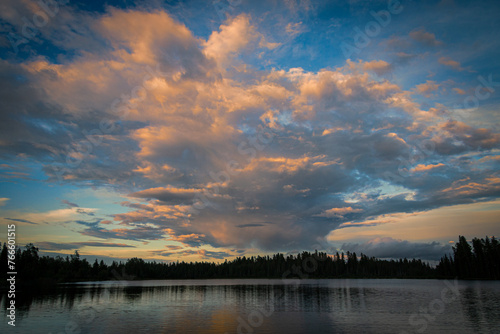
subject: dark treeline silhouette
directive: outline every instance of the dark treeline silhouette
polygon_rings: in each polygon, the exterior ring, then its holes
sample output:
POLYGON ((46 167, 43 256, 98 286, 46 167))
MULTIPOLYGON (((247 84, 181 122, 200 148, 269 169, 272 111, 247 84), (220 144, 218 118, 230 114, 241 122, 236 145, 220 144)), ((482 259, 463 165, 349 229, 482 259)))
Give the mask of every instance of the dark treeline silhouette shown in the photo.
MULTIPOLYGON (((500 246, 495 238, 473 239, 472 246, 460 235, 459 241, 453 248, 453 255, 445 255, 435 269, 419 259, 384 260, 348 252, 331 256, 323 252, 305 252, 295 255, 285 255, 280 253, 269 256, 238 257, 233 260, 220 263, 204 262, 172 262, 168 263, 132 258, 124 262, 114 262, 110 265, 96 259, 92 264, 81 258, 77 251, 72 255, 64 257, 40 256, 37 248, 31 243, 22 248, 17 248, 15 261, 18 281, 22 284, 48 285, 60 282, 68 282, 92 280, 166 279, 248 278, 440 278, 457 277, 465 279, 500 279, 500 246)), ((0 256, 2 282, 6 282, 7 248, 4 243, 0 256)))
POLYGON ((437 275, 444 277, 457 277, 461 279, 500 279, 500 244, 495 237, 482 239, 474 238, 471 245, 464 236, 459 236, 459 240, 457 244, 453 246, 453 255, 445 255, 440 261, 436 268, 437 275))
MULTIPOLYGON (((280 253, 269 256, 238 257, 233 260, 220 263, 206 262, 174 262, 168 263, 152 261, 147 261, 137 258, 128 259, 125 263, 115 261, 110 265, 97 260, 92 264, 81 258, 77 251, 72 256, 60 257, 40 256, 36 247, 32 244, 27 244, 25 248, 16 250, 16 261, 17 279, 21 281, 37 281, 37 283, 64 282, 93 280, 162 279, 197 279, 220 278, 318 278, 355 277, 376 278, 380 277, 413 278, 424 278, 433 276, 434 270, 430 265, 419 260, 382 260, 362 254, 358 257, 356 253, 337 253, 333 257, 321 252, 305 252, 295 255, 285 255, 280 253)), ((4 247, 0 256, 1 268, 6 268, 6 255, 7 249, 4 247)))

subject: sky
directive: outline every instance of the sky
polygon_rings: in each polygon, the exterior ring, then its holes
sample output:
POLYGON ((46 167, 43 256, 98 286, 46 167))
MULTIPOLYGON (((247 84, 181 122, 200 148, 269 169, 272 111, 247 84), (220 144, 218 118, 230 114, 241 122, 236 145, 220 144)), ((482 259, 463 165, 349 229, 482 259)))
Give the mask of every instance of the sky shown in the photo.
POLYGON ((239 256, 321 250, 329 253, 350 251, 383 258, 418 258, 434 262, 449 251, 460 234, 470 238, 500 235, 500 39, 500 3, 496 1, 310 1, 306 0, 102 1, 51 1, 3 0, 0 7, 0 241, 6 241, 7 226, 15 223, 18 246, 32 242, 45 254, 72 254, 77 249, 82 255, 121 259, 136 257, 166 261, 221 261, 239 256))

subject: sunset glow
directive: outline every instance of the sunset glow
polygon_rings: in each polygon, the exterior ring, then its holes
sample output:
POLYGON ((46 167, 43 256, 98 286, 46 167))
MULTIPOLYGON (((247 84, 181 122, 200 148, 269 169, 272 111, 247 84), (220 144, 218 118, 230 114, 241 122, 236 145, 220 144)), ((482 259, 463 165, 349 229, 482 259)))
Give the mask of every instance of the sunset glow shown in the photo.
POLYGON ((500 78, 499 3, 444 1, 199 1, 172 2, 114 1, 59 1, 55 7, 42 7, 34 1, 4 0, 0 6, 0 118, 0 237, 5 241, 8 224, 16 224, 18 246, 33 242, 43 254, 79 254, 108 259, 144 258, 165 261, 221 261, 244 255, 315 251, 354 251, 385 258, 414 257, 432 261, 451 251, 451 239, 500 235, 500 78))

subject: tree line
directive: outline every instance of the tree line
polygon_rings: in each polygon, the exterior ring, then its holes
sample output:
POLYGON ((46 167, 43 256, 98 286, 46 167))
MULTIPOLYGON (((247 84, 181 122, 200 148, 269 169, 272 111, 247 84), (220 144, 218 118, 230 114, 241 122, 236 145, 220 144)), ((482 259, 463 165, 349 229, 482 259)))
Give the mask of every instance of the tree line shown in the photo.
POLYGON ((453 251, 452 256, 444 255, 436 267, 436 274, 445 277, 457 277, 461 279, 500 279, 500 244, 495 237, 489 238, 487 237, 483 239, 475 238, 469 244, 464 236, 459 236, 459 241, 452 247, 453 251))
MULTIPOLYGON (((386 260, 352 252, 329 255, 324 252, 303 252, 296 255, 287 255, 280 253, 269 256, 244 256, 220 263, 206 262, 190 262, 178 261, 169 263, 143 260, 135 257, 123 262, 113 261, 110 265, 96 259, 92 264, 81 258, 77 250, 73 255, 62 257, 40 256, 38 248, 31 244, 16 249, 16 261, 17 279, 24 284, 47 285, 64 282, 95 280, 165 279, 251 278, 450 278, 457 277, 463 279, 500 279, 500 245, 494 237, 482 239, 473 238, 471 246, 464 237, 460 236, 459 241, 453 248, 453 254, 443 256, 436 268, 419 259, 386 260)), ((2 275, 6 277, 7 259, 7 247, 4 243, 0 255, 0 264, 2 275)), ((2 282, 6 281, 3 276, 2 282)))

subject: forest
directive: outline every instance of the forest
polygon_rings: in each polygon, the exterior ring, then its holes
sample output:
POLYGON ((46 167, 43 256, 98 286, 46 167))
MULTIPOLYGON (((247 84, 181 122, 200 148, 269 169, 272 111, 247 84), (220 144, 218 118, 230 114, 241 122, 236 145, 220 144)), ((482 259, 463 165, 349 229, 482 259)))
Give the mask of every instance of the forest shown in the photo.
MULTIPOLYGON (((190 262, 178 261, 169 263, 165 262, 148 261, 138 258, 131 258, 124 262, 114 262, 110 265, 96 259, 92 264, 81 258, 77 250, 73 255, 64 257, 40 256, 38 248, 31 243, 22 248, 17 248, 15 252, 15 260, 18 282, 25 286, 48 286, 63 282, 102 280, 167 279, 251 278, 296 278, 300 279, 309 278, 446 278, 473 279, 500 279, 500 244, 495 237, 481 239, 475 238, 469 243, 464 236, 459 236, 459 240, 452 248, 452 253, 444 255, 435 268, 419 259, 403 259, 395 260, 379 259, 352 252, 331 255, 323 252, 303 252, 296 255, 286 255, 279 253, 269 256, 238 257, 232 260, 220 263, 206 262, 190 262)), ((8 249, 3 243, 0 255, 0 263, 3 287, 6 281, 8 249)))

